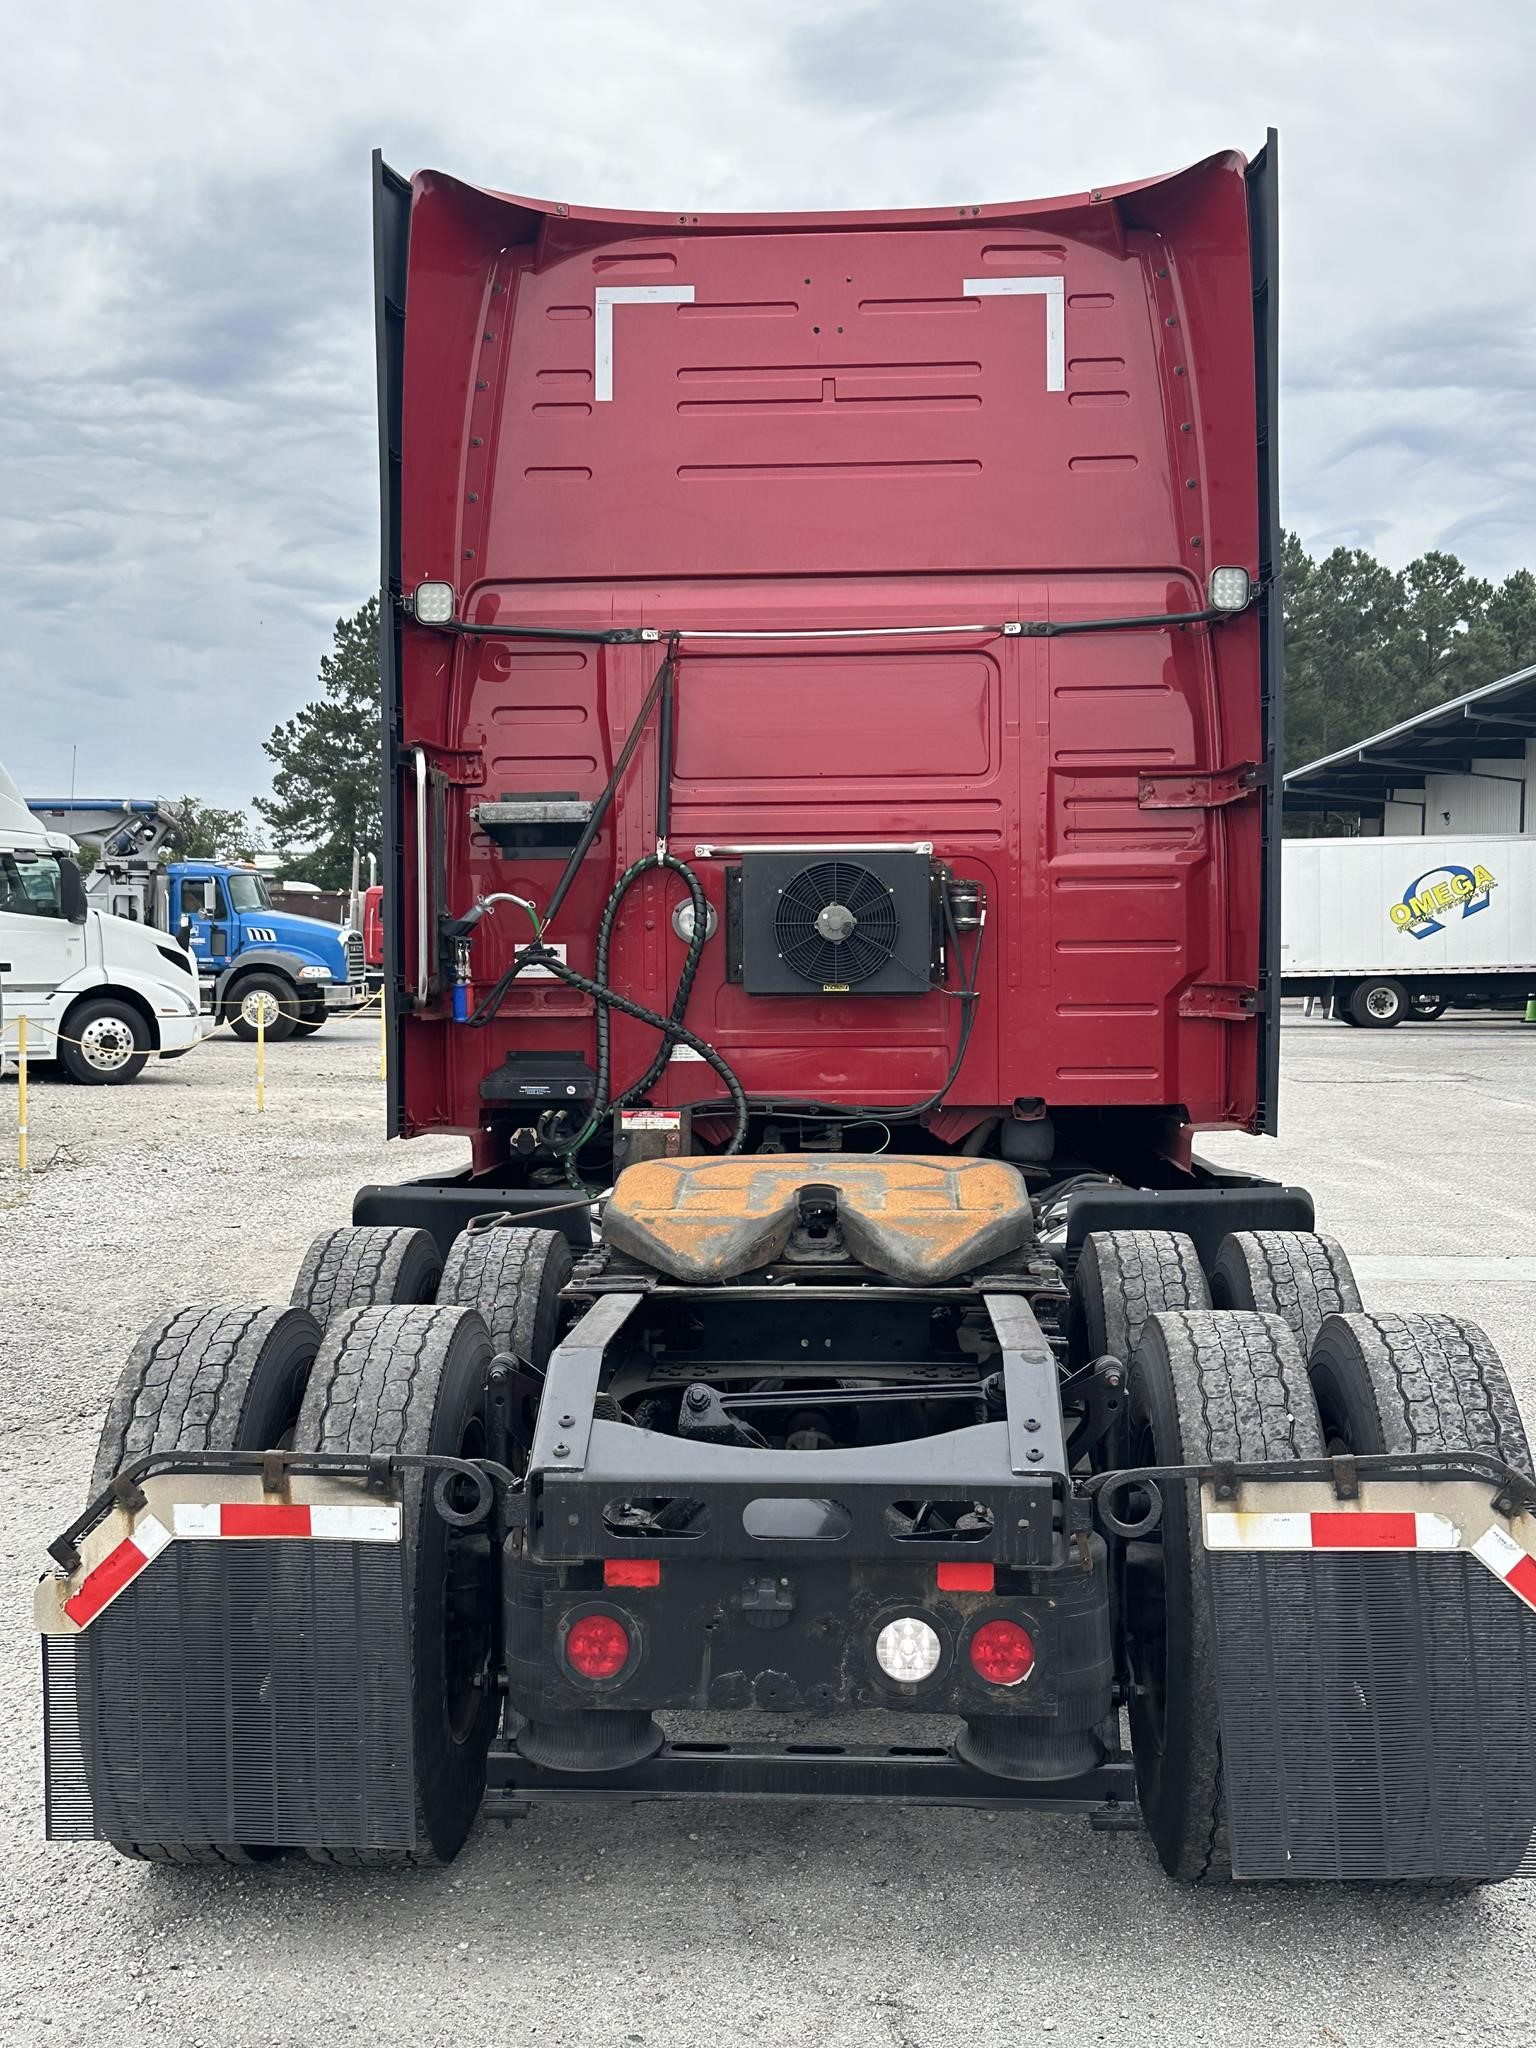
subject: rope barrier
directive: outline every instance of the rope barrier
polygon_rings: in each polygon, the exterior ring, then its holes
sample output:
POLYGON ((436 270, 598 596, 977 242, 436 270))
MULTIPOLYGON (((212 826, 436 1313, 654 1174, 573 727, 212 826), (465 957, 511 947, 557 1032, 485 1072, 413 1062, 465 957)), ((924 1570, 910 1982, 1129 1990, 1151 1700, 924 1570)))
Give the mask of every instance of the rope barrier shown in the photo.
MULTIPOLYGON (((29 1173, 29 1140, 28 1117, 30 1066, 39 1056, 28 1044, 28 1017, 19 1011, 10 1022, 15 1028, 9 1039, 4 1028, 0 1028, 0 1055, 13 1055, 17 1062, 17 1164, 20 1175, 29 1173)), ((265 1111, 266 1030, 269 1010, 276 1016, 302 1017, 302 1013, 273 1002, 260 1004, 256 1020, 255 1057, 256 1109, 259 1114, 265 1111)), ((335 1012, 337 1016, 360 1017, 376 1004, 380 1011, 380 1033, 377 1073, 380 1080, 387 1078, 387 1021, 382 988, 368 993, 360 1002, 345 1011, 335 1012)), ((45 1026, 54 1046, 69 1045, 86 1050, 100 1050, 62 1032, 45 1026)), ((160 1058, 163 1054, 145 1049, 145 1057, 160 1058)))

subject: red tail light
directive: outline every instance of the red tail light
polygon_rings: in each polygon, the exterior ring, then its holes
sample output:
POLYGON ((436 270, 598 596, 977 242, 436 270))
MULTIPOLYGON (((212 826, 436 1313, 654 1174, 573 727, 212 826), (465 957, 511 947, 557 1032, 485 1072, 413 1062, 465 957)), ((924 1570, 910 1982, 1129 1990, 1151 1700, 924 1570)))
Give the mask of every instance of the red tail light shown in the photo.
POLYGON ((618 1674, 629 1659, 631 1646, 628 1632, 619 1620, 607 1614, 588 1614, 574 1622, 566 1635, 565 1652, 567 1662, 578 1675, 591 1680, 608 1679, 618 1674))
POLYGON ((972 1665, 979 1677, 989 1684, 1004 1686, 1016 1685, 1028 1676, 1034 1661, 1034 1646, 1029 1633, 1018 1623, 1004 1619, 996 1619, 982 1625, 970 1638, 969 1653, 972 1665))

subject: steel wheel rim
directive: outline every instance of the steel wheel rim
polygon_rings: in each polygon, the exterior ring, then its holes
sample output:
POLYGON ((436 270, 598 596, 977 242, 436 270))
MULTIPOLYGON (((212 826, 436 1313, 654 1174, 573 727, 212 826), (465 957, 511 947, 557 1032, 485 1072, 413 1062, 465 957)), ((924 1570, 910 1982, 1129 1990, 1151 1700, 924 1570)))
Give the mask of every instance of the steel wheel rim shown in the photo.
POLYGON ((79 1046, 85 1060, 96 1072, 111 1073, 119 1071, 134 1057, 137 1049, 131 1028, 119 1018, 104 1017, 94 1019, 87 1023, 80 1034, 79 1046))
POLYGON ((1397 997, 1389 990, 1383 989, 1373 989, 1366 997, 1366 1007, 1373 1017, 1384 1018, 1395 1014, 1398 1007, 1397 997))
POLYGON ((268 991, 258 990, 247 994, 241 999, 240 1012, 242 1020, 254 1028, 260 1025, 269 1028, 274 1024, 281 1012, 281 1007, 276 998, 268 991))

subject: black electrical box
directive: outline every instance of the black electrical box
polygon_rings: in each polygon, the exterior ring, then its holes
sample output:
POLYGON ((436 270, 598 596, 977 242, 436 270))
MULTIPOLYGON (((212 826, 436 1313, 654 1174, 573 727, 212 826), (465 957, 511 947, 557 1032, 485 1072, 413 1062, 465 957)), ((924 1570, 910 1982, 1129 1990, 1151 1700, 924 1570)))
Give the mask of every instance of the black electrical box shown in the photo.
POLYGON ((939 980, 939 911, 933 864, 927 854, 907 851, 823 851, 805 850, 748 852, 742 855, 739 911, 742 984, 749 994, 868 996, 925 993, 939 980))
POLYGON ((596 1092, 596 1076, 579 1051, 528 1051, 508 1053, 504 1063, 482 1081, 480 1092, 483 1101, 523 1105, 537 1103, 552 1107, 594 1100, 596 1092))

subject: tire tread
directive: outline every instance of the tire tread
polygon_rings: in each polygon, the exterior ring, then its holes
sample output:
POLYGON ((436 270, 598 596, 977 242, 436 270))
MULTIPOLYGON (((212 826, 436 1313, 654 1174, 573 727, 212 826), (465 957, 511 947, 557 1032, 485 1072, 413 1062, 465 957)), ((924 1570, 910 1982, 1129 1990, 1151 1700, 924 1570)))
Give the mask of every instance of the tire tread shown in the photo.
POLYGON ((346 1309, 421 1301, 423 1287, 429 1300, 441 1272, 435 1242, 426 1230, 392 1226, 342 1226, 320 1234, 309 1245, 290 1296, 294 1304, 309 1309, 324 1326, 346 1309))
MULTIPOLYGON (((1180 1462, 1205 1463, 1213 1459, 1253 1461, 1321 1456, 1323 1441, 1303 1358, 1293 1330, 1283 1317, 1258 1310, 1162 1311, 1154 1320, 1174 1388, 1180 1431, 1180 1462)), ((1194 1812, 1173 1874, 1192 1884, 1230 1882, 1231 1864, 1214 1683, 1214 1651, 1202 1579, 1199 1487, 1185 1484, 1183 1509, 1189 1532, 1192 1660, 1196 1714, 1190 1741, 1190 1780, 1194 1812)))
POLYGON ((1234 1232, 1222 1241, 1212 1268, 1212 1296, 1218 1307, 1256 1310, 1283 1315, 1306 1354, 1326 1315, 1358 1311, 1363 1304, 1346 1254, 1336 1239, 1322 1233, 1295 1231, 1234 1232))

